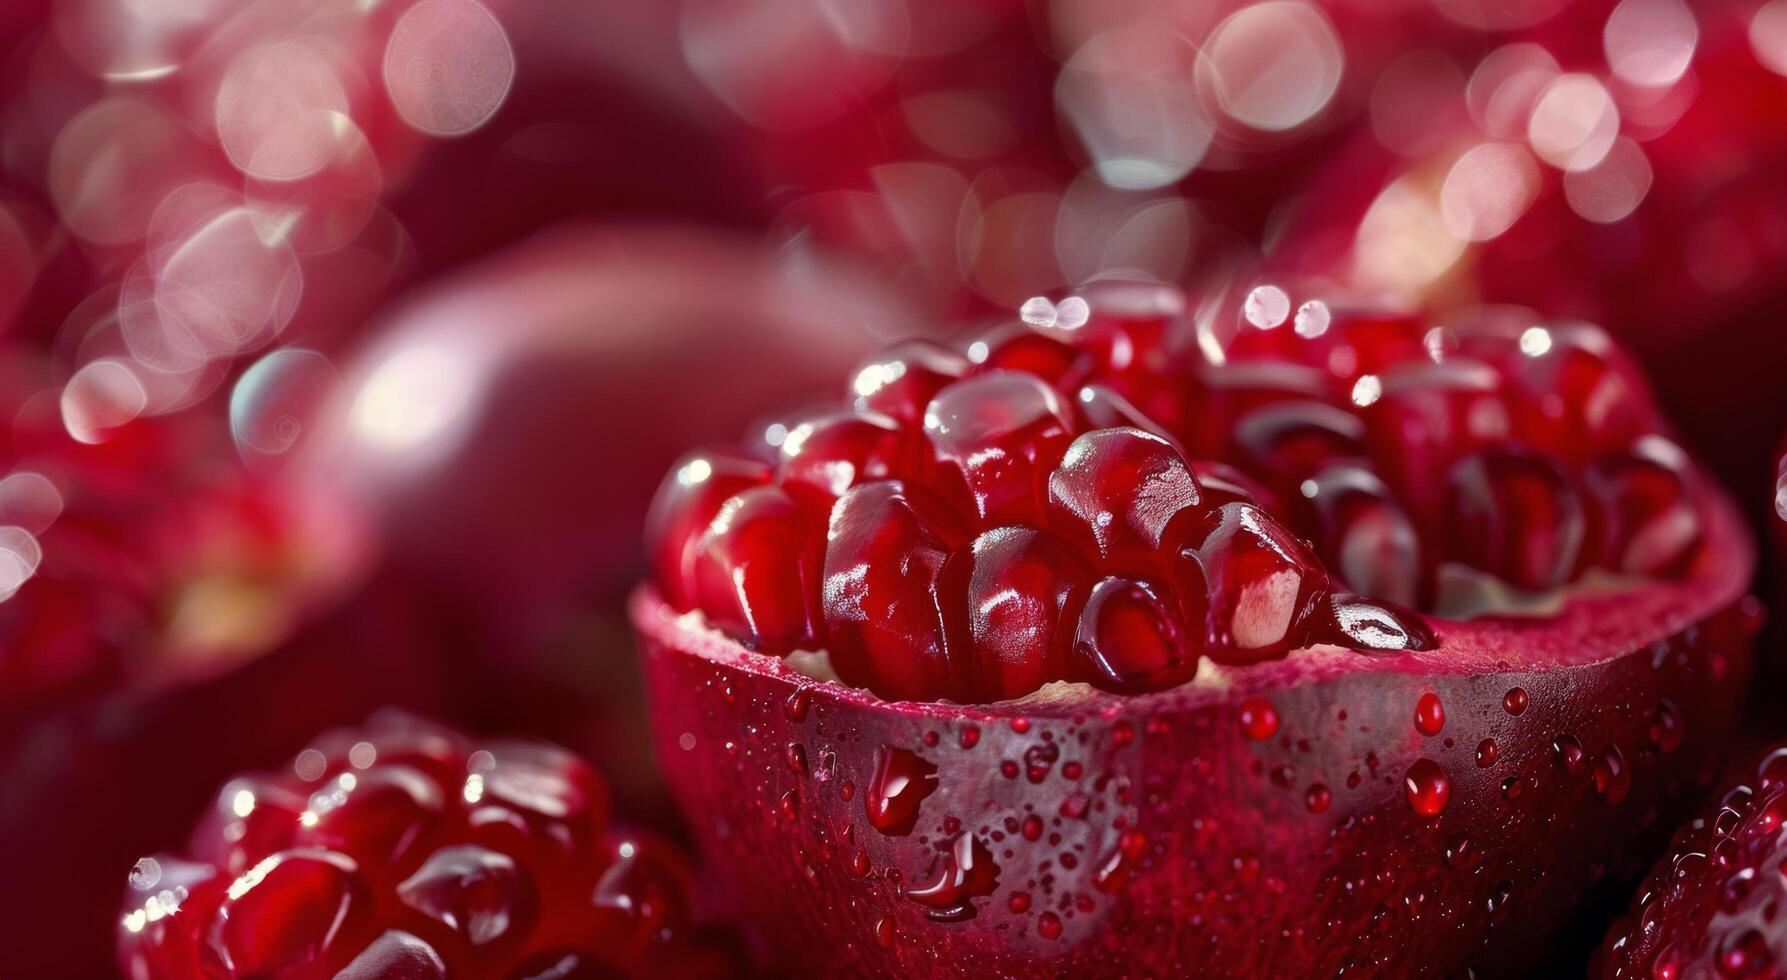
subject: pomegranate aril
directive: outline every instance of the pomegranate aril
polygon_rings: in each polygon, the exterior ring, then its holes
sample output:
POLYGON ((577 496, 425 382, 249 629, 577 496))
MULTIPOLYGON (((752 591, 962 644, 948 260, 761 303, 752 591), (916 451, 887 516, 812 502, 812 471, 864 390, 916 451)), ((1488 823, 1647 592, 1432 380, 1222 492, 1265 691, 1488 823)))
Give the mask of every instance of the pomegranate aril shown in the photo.
POLYGON ((1115 390, 1102 384, 1081 386, 1075 395, 1074 408, 1082 430, 1122 427, 1141 429, 1174 439, 1161 424, 1147 415, 1127 398, 1115 390))
POLYGON ((602 845, 609 863, 598 879, 591 898, 599 916, 596 927, 607 947, 626 959, 663 936, 679 933, 687 929, 693 920, 689 904, 694 874, 679 854, 648 834, 614 835, 602 845))
POLYGON ((1327 574, 1304 545, 1270 514, 1246 503, 1230 503, 1207 517, 1186 544, 1182 567, 1197 569, 1205 587, 1204 653, 1220 663, 1242 664, 1281 657, 1306 640, 1311 614, 1328 592, 1327 574))
POLYGON ((1162 437, 1132 427, 1090 431, 1075 439, 1048 480, 1048 512, 1051 526, 1102 560, 1102 567, 1143 573, 1157 572, 1169 564, 1169 557, 1161 552, 1169 545, 1168 532, 1176 520, 1199 512, 1200 496, 1198 485, 1181 454, 1162 437))
POLYGON ((1314 539, 1318 553, 1341 583, 1360 593, 1413 607, 1419 604, 1425 592, 1420 538, 1412 522, 1387 485, 1360 462, 1342 461, 1323 468, 1302 483, 1295 499, 1300 503, 1294 512, 1302 516, 1299 524, 1314 539))
POLYGON ((415 872, 395 889, 400 902, 429 919, 431 931, 473 948, 484 948, 506 940, 517 941, 532 928, 538 900, 529 874, 508 855, 470 845, 445 847, 430 855, 415 872))
POLYGON ((1355 415, 1321 402, 1285 402, 1252 410, 1235 423, 1232 440, 1241 468, 1268 483, 1280 496, 1291 497, 1309 474, 1330 461, 1363 455, 1364 426, 1355 415))
POLYGON ((1200 489, 1201 503, 1212 511, 1230 503, 1247 503, 1272 511, 1277 499, 1272 492, 1232 465, 1220 461, 1193 459, 1189 464, 1200 489))
POLYGON ((1586 528, 1580 498, 1564 473, 1546 458, 1515 450, 1485 450, 1459 460, 1448 477, 1447 521, 1451 536, 1448 558, 1491 574, 1518 589, 1534 593, 1553 589, 1568 580, 1576 569, 1586 528))
POLYGON ((376 939, 340 972, 335 975, 334 980, 447 980, 447 968, 440 956, 430 945, 412 934, 398 930, 389 930, 376 939))
POLYGON ((853 372, 849 392, 858 411, 879 413, 914 428, 921 423, 925 408, 938 390, 969 373, 970 365, 967 359, 935 342, 923 339, 912 339, 892 344, 868 358, 853 372))
POLYGON ((241 875, 264 858, 291 845, 307 803, 303 790, 293 787, 289 781, 263 776, 245 776, 231 781, 223 787, 190 842, 195 858, 212 863, 230 876, 241 875))
POLYGON ((724 503, 697 545, 693 573, 699 605, 713 625, 754 649, 779 656, 797 648, 815 648, 820 638, 816 630, 819 576, 824 537, 811 512, 804 510, 781 488, 759 485, 743 492, 724 503))
POLYGON ((823 518, 837 497, 850 487, 861 483, 905 477, 912 464, 912 449, 909 436, 892 418, 883 415, 835 412, 802 421, 790 428, 779 449, 778 481, 788 493, 823 518))
POLYGON ((698 541, 724 502, 747 488, 768 482, 772 473, 765 462, 736 454, 710 451, 688 454, 676 463, 659 487, 646 520, 646 540, 650 543, 653 574, 661 594, 678 609, 692 609, 696 598, 691 569, 698 541))
POLYGON ((1084 355, 1078 349, 1052 337, 1023 326, 1009 326, 996 329, 967 345, 968 359, 975 365, 977 372, 1010 371, 1036 377, 1052 385, 1063 382, 1082 362, 1084 355))
POLYGON ((959 583, 944 580, 951 547, 927 516, 940 516, 938 506, 919 503, 923 495, 894 481, 856 486, 841 497, 833 510, 824 565, 823 603, 827 641, 833 667, 843 679, 894 699, 966 698, 969 690, 961 649, 965 627, 955 600, 959 583))
POLYGON ((368 941, 373 924, 373 904, 353 860, 327 850, 288 850, 266 857, 231 884, 211 928, 210 948, 218 963, 234 976, 327 975, 345 965, 368 941))
POLYGON ((1140 692, 1168 689, 1191 678, 1197 670, 1198 644, 1171 590, 1155 583, 1109 576, 1094 585, 1081 612, 1073 648, 1072 674, 1099 687, 1120 692, 1140 692))
POLYGON ((1052 680, 1063 677, 1068 649, 1073 641, 1074 619, 1079 605, 1084 602, 1092 575, 1084 560, 1065 543, 1042 531, 1024 527, 1004 527, 985 532, 973 541, 968 552, 966 605, 976 693, 984 701, 1024 696, 1052 680))
POLYGON ((942 493, 984 526, 1006 523, 1037 523, 1040 515, 1044 478, 1060 459, 1072 437, 1072 424, 1062 400, 1054 390, 1033 375, 1011 371, 995 371, 955 383, 941 390, 927 407, 924 423, 942 493))
POLYGON ((1679 575, 1698 552, 1703 531, 1693 462, 1681 448, 1660 435, 1646 435, 1626 449, 1602 455, 1589 464, 1583 472, 1584 491, 1590 510, 1590 542, 1585 549, 1591 562, 1617 572, 1653 576, 1679 575))
POLYGON ((1325 642, 1357 649, 1385 652, 1432 649, 1435 641, 1431 630, 1419 614, 1390 602, 1349 593, 1336 593, 1327 600, 1326 621, 1317 620, 1311 639, 1315 642, 1325 642))
POLYGON ((1444 498, 1444 481, 1453 461, 1477 449, 1506 441, 1511 429, 1502 377, 1494 369, 1480 362, 1460 359, 1404 365, 1357 382, 1351 395, 1365 421, 1369 447, 1378 463, 1379 474, 1417 511, 1418 524, 1437 528, 1437 510, 1444 498))
POLYGON ((1655 412, 1648 386, 1636 367, 1627 360, 1602 329, 1584 323, 1532 327, 1522 333, 1518 342, 1520 353, 1508 362, 1507 369, 1514 395, 1516 434, 1527 444, 1570 462, 1628 443, 1651 427, 1655 412))
POLYGON ((233 879, 208 863, 188 861, 166 855, 140 859, 130 874, 119 944, 120 961, 125 975, 132 978, 203 977, 201 965, 206 961, 209 924, 233 879))
POLYGON ((434 779, 411 767, 397 764, 376 766, 364 772, 342 774, 326 779, 311 797, 294 839, 297 846, 323 848, 345 853, 367 868, 369 875, 391 865, 400 865, 413 848, 429 846, 427 839, 446 807, 441 787, 434 779))
POLYGON ((1201 365, 1199 381, 1209 392, 1208 419, 1202 421, 1197 434, 1205 441, 1192 440, 1191 450, 1198 455, 1219 455, 1226 446, 1229 433, 1237 420, 1258 409, 1283 402, 1321 401, 1327 399, 1331 390, 1328 378, 1320 368, 1282 360, 1235 361, 1221 366, 1201 365))

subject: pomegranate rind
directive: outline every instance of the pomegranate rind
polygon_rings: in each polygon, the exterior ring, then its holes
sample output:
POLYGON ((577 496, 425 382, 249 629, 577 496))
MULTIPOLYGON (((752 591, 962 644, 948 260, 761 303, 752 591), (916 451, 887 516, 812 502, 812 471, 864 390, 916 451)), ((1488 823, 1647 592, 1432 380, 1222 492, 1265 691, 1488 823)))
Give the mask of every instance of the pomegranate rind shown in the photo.
POLYGON ((1706 558, 1683 580, 1568 593, 1547 617, 1437 621, 1435 650, 1383 655, 1320 646, 1248 668, 1205 665, 1193 681, 1164 693, 1124 696, 1058 683, 1023 699, 984 705, 886 701, 746 649, 640 588, 630 609, 645 653, 656 748, 677 802, 723 887, 778 966, 798 974, 1191 975, 1195 976, 1440 975, 1465 966, 1518 975, 1599 928, 1600 893, 1637 876, 1700 797, 1735 722, 1758 617, 1745 593, 1756 557, 1740 519, 1723 496, 1708 494, 1706 558), (910 833, 889 836, 873 828, 864 807, 881 753, 905 748, 937 769, 910 833), (943 910, 920 898, 950 876, 969 884, 967 901, 943 910), (1431 735, 1416 727, 1416 706, 1430 693, 1443 705, 1444 725, 1431 735), (990 857, 997 875, 959 873, 958 855, 990 857), (1277 725, 1259 724, 1267 705, 1277 725))

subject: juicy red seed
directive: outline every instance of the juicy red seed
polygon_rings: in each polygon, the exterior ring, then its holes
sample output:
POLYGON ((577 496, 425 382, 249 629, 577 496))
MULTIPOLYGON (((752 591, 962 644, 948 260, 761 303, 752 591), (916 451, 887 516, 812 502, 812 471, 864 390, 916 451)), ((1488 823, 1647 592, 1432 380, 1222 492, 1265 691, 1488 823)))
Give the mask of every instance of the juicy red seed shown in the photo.
POLYGON ((852 376, 849 393, 858 411, 880 413, 910 427, 921 422, 926 407, 938 390, 969 373, 970 363, 962 356, 932 341, 920 338, 893 343, 860 364, 852 376))
POLYGON ((446 980, 447 968, 440 956, 430 945, 412 934, 397 930, 390 930, 381 935, 340 972, 336 974, 333 980, 446 980))
POLYGON ((1645 433, 1655 413, 1649 390, 1638 370, 1618 352, 1612 340, 1600 328, 1582 324, 1542 327, 1521 337, 1521 353, 1511 358, 1507 369, 1518 398, 1514 399, 1516 432, 1525 443, 1570 461, 1586 459, 1598 451, 1622 445, 1645 433))
POLYGON ((1005 526, 978 536, 970 545, 967 593, 969 635, 979 696, 989 701, 1022 696, 1064 675, 1067 653, 1073 640, 1074 616, 1087 594, 1093 574, 1082 558, 1063 542, 1039 530, 1005 526))
POLYGON ((1185 564, 1199 570, 1206 592, 1205 652, 1220 663, 1250 663, 1280 657, 1302 644, 1307 635, 1312 612, 1328 593, 1326 574, 1301 542, 1268 513, 1245 503, 1229 504, 1207 517, 1184 551, 1185 564))
POLYGON ((655 580, 665 599, 678 609, 692 609, 695 599, 691 568, 698 540, 724 502, 744 489, 768 482, 771 470, 761 461, 723 452, 703 452, 686 455, 675 464, 658 489, 646 521, 646 540, 651 543, 655 580))
POLYGON ((803 511, 780 487, 758 486, 745 491, 725 502, 697 544, 692 572, 699 601, 711 624, 751 647, 776 655, 818 644, 817 613, 820 568, 823 558, 823 536, 809 512, 803 511))
POLYGON ((1462 455, 1507 440, 1510 427, 1503 380, 1498 373, 1483 363, 1460 359, 1433 363, 1414 363, 1392 368, 1379 378, 1375 399, 1370 391, 1358 386, 1353 393, 1355 403, 1361 403, 1369 443, 1381 475, 1405 500, 1437 507, 1443 496, 1442 483, 1453 461, 1462 455))
POLYGON ((1041 512, 1042 490, 1047 473, 1057 464, 1072 437, 1071 422, 1057 393, 1034 376, 1010 371, 996 371, 955 383, 941 390, 926 409, 924 425, 944 492, 985 525, 1005 522, 1034 523, 1041 512))
POLYGON ((279 852, 262 860, 232 885, 217 913, 210 940, 213 950, 235 976, 268 976, 312 970, 325 975, 345 965, 371 937, 373 908, 355 863, 343 855, 321 850, 298 850, 279 852))
POLYGON ((1228 433, 1235 421, 1260 408, 1285 402, 1321 401, 1329 397, 1330 388, 1328 376, 1318 367, 1281 360, 1231 362, 1220 367, 1205 365, 1199 373, 1198 382, 1209 391, 1209 416, 1222 426, 1221 438, 1192 446, 1200 455, 1220 453, 1228 441, 1228 433))
POLYGON ((1296 491, 1300 482, 1327 462, 1362 455, 1363 425, 1356 416, 1327 404, 1305 401, 1280 403, 1256 409, 1241 417, 1234 426, 1233 440, 1242 468, 1265 479, 1278 492, 1287 496, 1296 491))
POLYGON ((1553 589, 1569 579, 1576 567, 1585 530, 1580 498, 1556 466, 1542 457, 1511 450, 1489 450, 1461 459, 1449 474, 1448 519, 1452 536, 1452 557, 1472 567, 1489 572, 1517 588, 1535 592, 1553 589))
POLYGON ((1201 503, 1212 511, 1230 503, 1246 503, 1272 511, 1276 499, 1274 495, 1236 467, 1219 461, 1193 460, 1189 464, 1200 489, 1201 503))
POLYGON ((1110 577, 1096 583, 1081 613, 1074 645, 1074 673, 1100 687, 1123 692, 1162 690, 1186 681, 1197 671, 1197 639, 1188 631, 1177 604, 1164 588, 1149 582, 1110 577))
POLYGON ((381 765, 366 772, 330 778, 313 794, 307 810, 314 818, 300 822, 294 841, 299 846, 324 848, 345 853, 361 863, 371 876, 400 861, 418 844, 426 845, 426 839, 444 811, 446 803, 439 784, 422 772, 404 764, 381 765))
POLYGON ((1318 553, 1344 584, 1360 593, 1408 606, 1417 606, 1425 590, 1420 539, 1412 521, 1384 482, 1360 464, 1343 462, 1323 468, 1303 483, 1295 499, 1302 501, 1296 512, 1305 515, 1301 523, 1316 543, 1318 553))
POLYGON ((474 948, 518 938, 532 928, 537 901, 532 881, 510 856, 470 845, 443 848, 429 857, 415 873, 396 888, 397 895, 406 906, 424 915, 474 948))
POLYGON ((835 668, 844 679, 895 699, 967 698, 969 683, 962 666, 965 624, 959 622, 952 596, 959 595, 960 584, 945 577, 949 546, 920 512, 922 496, 893 481, 856 486, 841 497, 833 510, 824 567, 823 603, 828 646, 835 668))
POLYGON ((1182 456, 1163 438, 1131 427, 1088 431, 1073 441, 1048 482, 1049 515, 1052 526, 1103 559, 1109 567, 1146 572, 1163 568, 1169 527, 1183 515, 1194 513, 1200 504, 1200 489, 1182 456))
POLYGON ((1081 352, 1068 344, 1023 326, 1015 326, 998 330, 969 345, 970 357, 982 372, 1003 371, 1019 372, 1039 378, 1051 384, 1060 382, 1074 372, 1082 359, 1081 352))
POLYGON ((304 793, 274 779, 248 775, 228 782, 218 794, 212 810, 201 823, 191 842, 194 857, 215 865, 231 876, 242 874, 265 857, 290 846, 300 823, 300 815, 307 807, 304 793))
MULTIPOLYGON (((279 795, 310 795, 302 814, 286 813, 295 839, 239 874, 173 858, 146 858, 133 870, 119 938, 120 961, 128 975, 157 980, 194 976, 456 976, 508 971, 499 964, 573 955, 587 969, 651 976, 653 966, 689 947, 687 897, 693 879, 678 856, 648 838, 606 834, 607 791, 592 769, 571 753, 543 743, 498 740, 479 744, 439 727, 386 714, 361 731, 330 732, 301 754, 293 768, 303 775, 324 764, 334 768, 310 781, 288 777, 233 781, 220 796, 234 819, 241 822, 279 795)), ((194 841, 204 847, 211 833, 246 832, 246 823, 203 828, 194 841)))
POLYGON ((1433 649, 1435 642, 1433 634, 1420 614, 1390 603, 1347 593, 1336 593, 1330 597, 1327 621, 1317 620, 1311 640, 1366 650, 1385 652, 1433 649))
POLYGON ((1093 384, 1081 387, 1077 392, 1073 406, 1083 430, 1128 427, 1165 435, 1162 431, 1162 424, 1154 420, 1122 394, 1104 385, 1093 384))
POLYGON ((1590 509, 1590 543, 1585 547, 1591 561, 1618 572, 1652 576, 1679 574, 1698 552, 1703 533, 1702 520, 1696 501, 1693 464, 1679 447, 1659 435, 1644 436, 1627 449, 1600 456, 1584 470, 1585 493, 1590 509))
POLYGON ((802 421, 789 429, 779 449, 778 479, 788 493, 823 516, 838 496, 856 484, 905 477, 912 464, 909 438, 893 419, 880 415, 837 412, 802 421))
POLYGON ((1416 761, 1410 768, 1405 778, 1405 792, 1410 805, 1417 813, 1427 817, 1437 817, 1445 808, 1449 800, 1451 789, 1448 777, 1443 768, 1429 759, 1423 758, 1416 761))

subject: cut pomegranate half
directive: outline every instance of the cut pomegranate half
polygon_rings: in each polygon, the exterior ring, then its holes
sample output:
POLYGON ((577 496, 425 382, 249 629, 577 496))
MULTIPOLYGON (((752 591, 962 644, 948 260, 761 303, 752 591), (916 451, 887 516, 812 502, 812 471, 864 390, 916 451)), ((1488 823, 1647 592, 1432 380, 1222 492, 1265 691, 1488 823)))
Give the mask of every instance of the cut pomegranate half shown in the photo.
POLYGON ((963 344, 961 362, 910 345, 869 361, 853 388, 892 430, 788 447, 774 472, 741 453, 688 456, 660 491, 650 534, 661 581, 635 596, 661 757, 688 820, 737 895, 772 950, 792 969, 949 970, 1024 975, 1199 971, 1212 975, 1314 975, 1530 965, 1599 882, 1636 874, 1647 829, 1694 802, 1694 775, 1726 740, 1758 616, 1744 601, 1754 551, 1732 506, 1670 439, 1641 378, 1600 330, 1503 310, 1438 328, 1404 316, 1307 305, 1295 325, 1245 320, 1212 354, 1208 316, 1190 324, 1127 304, 1134 291, 1091 295, 1092 320, 1076 331, 996 330, 963 344), (799 478, 791 517, 764 535, 754 494, 799 478), (705 602, 691 550, 731 571, 722 601, 705 602))

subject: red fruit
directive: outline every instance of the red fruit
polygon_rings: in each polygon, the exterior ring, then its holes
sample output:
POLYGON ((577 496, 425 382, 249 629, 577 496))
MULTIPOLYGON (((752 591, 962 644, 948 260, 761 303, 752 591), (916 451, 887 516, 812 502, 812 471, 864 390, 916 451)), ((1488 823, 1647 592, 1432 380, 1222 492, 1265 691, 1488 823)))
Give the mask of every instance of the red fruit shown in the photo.
POLYGON ((937 508, 897 482, 878 482, 853 488, 842 496, 833 510, 824 565, 823 604, 832 666, 845 681, 869 687, 891 698, 968 697, 969 677, 964 659, 961 613, 950 600, 955 583, 945 580, 951 545, 925 517, 937 508))
POLYGON ((1244 664, 1278 658, 1305 642, 1311 613, 1328 591, 1327 573, 1305 546, 1270 514, 1249 503, 1231 503, 1210 515, 1192 536, 1182 557, 1198 568, 1205 590, 1205 651, 1218 662, 1244 664))
POLYGON ((754 649, 778 655, 799 648, 810 648, 818 641, 817 622, 822 536, 809 511, 802 510, 783 488, 760 486, 745 490, 724 503, 697 543, 693 572, 699 607, 706 610, 711 623, 754 649))
POLYGON ((1530 592, 1545 592, 1566 582, 1577 568, 1585 527, 1581 498, 1557 466, 1544 458, 1517 451, 1493 450, 1471 454, 1454 465, 1450 473, 1447 518, 1453 537, 1452 558, 1500 578, 1516 588, 1530 592))
POLYGON ((943 492, 967 513, 984 523, 1035 521, 1040 516, 1044 482, 1072 438, 1072 423, 1058 393, 1031 374, 1000 370, 957 382, 940 390, 925 411, 924 432, 931 445, 943 492))
POLYGON ((1183 682, 1196 672, 1198 642, 1169 591, 1153 583, 1112 577, 1095 584, 1079 618, 1072 674, 1107 690, 1134 692, 1163 689, 1183 682))
POLYGON ((1085 601, 1091 578, 1090 568, 1068 545, 1045 532, 1025 527, 1002 527, 981 534, 971 543, 966 596, 970 646, 979 700, 998 700, 1021 696, 1065 675, 1067 650, 1072 642, 1078 606, 1085 601))
POLYGON ((856 410, 863 413, 879 413, 908 426, 922 424, 925 408, 940 389, 968 373, 970 366, 966 358, 930 340, 913 339, 893 344, 863 361, 855 370, 849 388, 856 410))
POLYGON ((646 519, 647 537, 653 544, 653 568, 657 581, 663 583, 668 598, 685 608, 692 606, 698 596, 693 567, 702 534, 725 502, 735 494, 770 480, 770 467, 761 461, 725 452, 699 452, 686 455, 674 465, 660 486, 646 519))
POLYGON ((1589 507, 1591 535, 1584 549, 1591 562, 1621 573, 1656 576, 1676 575, 1697 555, 1703 536, 1703 520, 1697 505, 1696 469, 1684 451, 1665 437, 1653 434, 1642 437, 1628 448, 1604 454, 1591 462, 1584 472, 1584 494, 1589 507))
POLYGON ((777 479, 788 492, 821 515, 828 512, 834 500, 850 487, 864 482, 902 478, 911 467, 909 440, 892 419, 882 415, 839 412, 801 422, 789 430, 780 447, 780 463, 777 479))
POLYGON ((968 356, 980 372, 1007 370, 1031 375, 1052 384, 1063 381, 1081 361, 1082 352, 1062 341, 1022 326, 1013 326, 993 331, 968 345, 968 356))
POLYGON ((1766 753, 1754 769, 1723 787, 1701 814, 1678 829, 1669 848, 1639 888, 1628 913, 1609 930, 1591 975, 1608 980, 1661 977, 1776 977, 1787 958, 1787 932, 1777 914, 1787 894, 1787 778, 1787 749, 1776 748, 1766 753))
POLYGON ((502 741, 482 743, 401 717, 383 716, 367 731, 331 734, 297 757, 291 775, 236 780, 222 794, 234 810, 278 815, 283 832, 235 837, 243 824, 199 828, 194 850, 215 852, 218 832, 248 864, 241 872, 164 857, 144 858, 132 873, 119 939, 121 967, 134 980, 199 976, 438 977, 468 975, 508 976, 548 953, 621 975, 648 975, 674 961, 690 943, 686 872, 678 858, 653 842, 608 831, 605 787, 577 757, 545 744, 502 741), (239 794, 257 791, 270 798, 275 787, 287 799, 309 800, 301 812, 275 811, 239 794))
POLYGON ((1148 570, 1164 566, 1169 532, 1175 521, 1201 514, 1199 487, 1180 452, 1159 435, 1132 428, 1088 431, 1073 442, 1048 480, 1049 518, 1053 528, 1075 540, 1109 567, 1148 570))
MULTIPOLYGON (((1421 332, 1413 319, 1352 314, 1357 330, 1287 332, 1261 359, 1168 348, 1173 331, 1056 330, 1045 339, 1081 351, 1020 374, 1009 366, 940 388, 928 413, 958 394, 1005 436, 952 447, 907 480, 852 487, 835 506, 826 546, 825 643, 841 685, 805 662, 763 659, 643 590, 635 601, 659 743, 673 788, 724 889, 750 898, 752 927, 788 973, 1258 976, 1529 974, 1571 929, 1564 921, 1593 883, 1629 868, 1658 819, 1691 803, 1697 770, 1722 749, 1748 668, 1753 618, 1740 605, 1754 556, 1731 504, 1688 467, 1674 499, 1645 480, 1592 476, 1602 449, 1583 458, 1525 439, 1573 432, 1592 407, 1539 402, 1612 390, 1570 366, 1521 378, 1539 359, 1486 335, 1470 359, 1457 332, 1421 332), (1674 550, 1637 544, 1675 499, 1700 516, 1695 558, 1577 588, 1591 531, 1597 555, 1674 550), (1057 391, 1090 392, 1077 421, 1127 425, 1076 432, 1068 418, 1034 408, 1057 391), (1173 423, 1122 406, 1132 389, 1177 393, 1173 423), (1226 460, 1185 459, 1192 454, 1238 447, 1226 460)), ((1618 453, 1665 428, 1647 409, 1638 436, 1606 449, 1618 453)))

